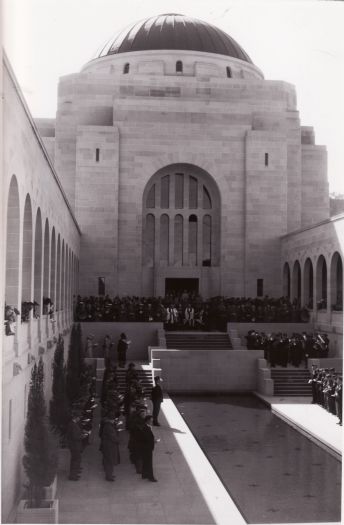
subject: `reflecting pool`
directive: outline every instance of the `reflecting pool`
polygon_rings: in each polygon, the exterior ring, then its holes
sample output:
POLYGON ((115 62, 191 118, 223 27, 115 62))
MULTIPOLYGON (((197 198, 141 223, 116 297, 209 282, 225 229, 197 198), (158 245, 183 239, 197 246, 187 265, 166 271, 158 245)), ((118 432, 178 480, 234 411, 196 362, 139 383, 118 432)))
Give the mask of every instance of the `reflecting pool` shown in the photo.
POLYGON ((340 521, 341 481, 341 463, 328 453, 277 417, 263 403, 253 396, 203 396, 173 395, 172 399, 242 514, 248 523, 280 523, 340 521))

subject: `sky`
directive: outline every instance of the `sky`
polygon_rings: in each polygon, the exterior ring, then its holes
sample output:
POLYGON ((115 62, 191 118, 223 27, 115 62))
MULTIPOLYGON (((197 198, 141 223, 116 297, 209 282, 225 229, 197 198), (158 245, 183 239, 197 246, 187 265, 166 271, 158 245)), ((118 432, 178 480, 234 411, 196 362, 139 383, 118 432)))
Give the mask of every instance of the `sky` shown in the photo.
POLYGON ((77 72, 92 58, 105 42, 125 27, 147 17, 170 12, 179 13, 199 18, 219 27, 235 39, 244 49, 269 80, 284 80, 296 86, 301 124, 314 126, 317 144, 326 145, 328 150, 328 172, 331 192, 344 194, 344 40, 343 36, 344 18, 344 2, 339 1, 295 0, 251 0, 69 0, 3 0, 3 45, 11 63, 29 107, 34 117, 54 117, 56 110, 58 78, 64 75, 77 72))

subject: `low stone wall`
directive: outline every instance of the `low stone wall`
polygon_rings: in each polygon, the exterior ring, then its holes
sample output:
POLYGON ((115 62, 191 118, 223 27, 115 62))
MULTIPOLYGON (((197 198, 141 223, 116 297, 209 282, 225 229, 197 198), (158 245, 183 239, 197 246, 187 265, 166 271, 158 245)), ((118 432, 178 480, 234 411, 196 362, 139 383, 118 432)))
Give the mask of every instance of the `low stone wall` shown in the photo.
POLYGON ((151 348, 150 353, 154 367, 159 367, 164 381, 164 389, 170 393, 189 393, 250 392, 257 389, 257 359, 263 358, 263 351, 257 350, 208 350, 171 350, 151 348))
POLYGON ((94 348, 94 357, 103 357, 103 342, 105 335, 109 335, 114 343, 116 348, 121 334, 123 331, 131 342, 127 356, 127 361, 138 360, 148 361, 148 346, 156 345, 158 342, 158 331, 163 329, 163 324, 155 322, 146 323, 134 322, 85 322, 80 324, 82 331, 83 342, 85 347, 86 343, 86 339, 91 333, 94 337, 93 341, 99 345, 94 348))

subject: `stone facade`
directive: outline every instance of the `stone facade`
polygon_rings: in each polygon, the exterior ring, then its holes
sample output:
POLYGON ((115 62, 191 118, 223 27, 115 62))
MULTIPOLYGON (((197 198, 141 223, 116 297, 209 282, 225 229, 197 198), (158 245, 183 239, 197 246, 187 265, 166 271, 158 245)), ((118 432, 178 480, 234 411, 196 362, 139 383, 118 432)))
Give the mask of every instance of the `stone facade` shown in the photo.
POLYGON ((58 334, 63 333, 65 337, 65 348, 68 348, 69 332, 72 321, 73 294, 77 291, 78 281, 77 277, 80 247, 80 231, 56 173, 26 105, 7 60, 5 60, 3 70, 3 116, 5 125, 4 142, 1 233, 2 239, 1 310, 4 311, 5 304, 15 306, 21 313, 23 301, 36 301, 39 305, 37 312, 41 316, 34 319, 32 312, 28 322, 21 323, 19 314, 14 330, 16 335, 7 336, 3 325, 1 340, 2 350, 2 521, 7 521, 10 511, 23 488, 24 478, 22 465, 24 428, 32 364, 42 356, 45 370, 45 390, 47 403, 51 395, 52 362, 58 334), (51 297, 57 309, 54 324, 42 311, 43 297, 51 297))
MULTIPOLYGON (((38 123, 49 149, 55 140, 54 162, 83 234, 81 244, 80 291, 85 294, 97 294, 97 277, 105 277, 106 292, 112 294, 164 295, 166 278, 193 278, 199 280, 199 291, 206 297, 217 295, 257 295, 257 279, 263 279, 264 294, 282 295, 280 270, 280 237, 295 229, 329 217, 329 206, 325 148, 315 145, 313 129, 300 127, 294 87, 284 82, 264 80, 261 71, 254 65, 235 58, 195 51, 151 51, 147 50, 101 57, 88 63, 79 74, 68 75, 60 80, 55 132, 51 129, 51 121, 38 123), (153 266, 147 266, 143 257, 147 212, 143 198, 147 186, 159 170, 169 169, 171 173, 171 193, 174 174, 185 171, 185 165, 195 172, 204 172, 221 197, 219 205, 220 221, 212 226, 212 238, 219 238, 219 257, 210 260, 210 267, 205 267, 200 255, 196 261, 189 255, 180 263, 159 255, 158 239, 161 234, 158 225, 164 211, 158 204, 155 216, 155 244, 156 256, 153 266), (182 61, 182 72, 175 71, 177 61, 182 61), (226 76, 230 67, 231 77, 226 76)), ((169 237, 171 254, 175 245, 173 223, 175 216, 168 207, 169 237)), ((198 249, 201 253, 202 234, 201 218, 197 217, 198 249)), ((183 210, 184 224, 192 210, 186 205, 183 210)), ((188 233, 184 227, 184 252, 188 233)))

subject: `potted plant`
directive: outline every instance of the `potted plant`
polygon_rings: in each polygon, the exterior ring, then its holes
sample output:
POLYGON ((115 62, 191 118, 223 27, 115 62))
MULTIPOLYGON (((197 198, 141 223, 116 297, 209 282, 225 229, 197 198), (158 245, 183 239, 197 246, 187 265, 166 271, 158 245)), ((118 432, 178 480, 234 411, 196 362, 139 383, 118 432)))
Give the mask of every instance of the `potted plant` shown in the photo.
POLYGON ((76 325, 74 324, 72 328, 67 363, 66 386, 67 395, 71 405, 79 397, 80 389, 80 376, 84 366, 84 357, 82 347, 82 336, 80 324, 76 325))
POLYGON ((40 358, 38 365, 35 363, 32 370, 28 404, 28 409, 25 430, 25 436, 24 440, 25 452, 23 459, 24 468, 28 479, 27 490, 27 499, 21 501, 18 508, 17 517, 17 523, 58 523, 58 500, 45 499, 44 488, 52 484, 57 472, 57 444, 56 439, 49 427, 46 415, 46 407, 44 397, 44 370, 42 358, 40 358))
POLYGON ((51 426, 59 436, 61 445, 64 444, 65 435, 70 416, 69 404, 66 392, 66 379, 65 375, 66 373, 64 365, 64 340, 61 334, 59 336, 54 355, 53 368, 52 397, 50 404, 50 411, 49 413, 51 426))

